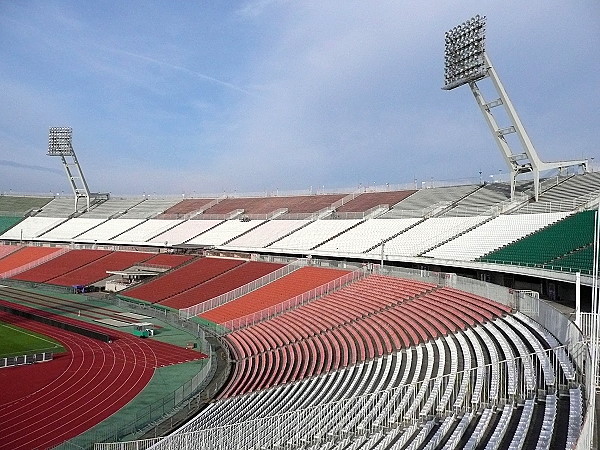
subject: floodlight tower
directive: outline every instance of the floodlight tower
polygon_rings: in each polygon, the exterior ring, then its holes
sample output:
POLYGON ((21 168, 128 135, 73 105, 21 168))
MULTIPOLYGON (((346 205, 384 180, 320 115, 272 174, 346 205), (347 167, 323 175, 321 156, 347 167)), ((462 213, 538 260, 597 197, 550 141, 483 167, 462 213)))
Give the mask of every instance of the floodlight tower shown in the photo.
POLYGON ((450 90, 465 84, 469 85, 474 96, 498 146, 509 168, 511 179, 511 198, 514 198, 516 176, 529 172, 533 173, 535 200, 539 200, 539 184, 540 172, 574 166, 580 166, 586 173, 588 160, 580 160, 545 162, 540 159, 509 98, 485 50, 485 37, 486 17, 478 15, 445 33, 445 83, 442 89, 450 90), (490 78, 498 96, 495 100, 486 101, 476 82, 485 78, 490 78), (492 112, 493 108, 503 106, 510 123, 507 127, 500 127, 492 112), (517 152, 513 152, 506 137, 513 133, 517 134, 521 149, 517 152))
POLYGON ((50 127, 49 134, 48 156, 60 156, 75 197, 75 212, 77 212, 79 199, 82 198, 86 200, 86 211, 89 211, 90 205, 90 198, 104 198, 108 199, 108 194, 103 194, 91 193, 78 161, 74 150, 72 146, 72 128, 68 127, 50 127))

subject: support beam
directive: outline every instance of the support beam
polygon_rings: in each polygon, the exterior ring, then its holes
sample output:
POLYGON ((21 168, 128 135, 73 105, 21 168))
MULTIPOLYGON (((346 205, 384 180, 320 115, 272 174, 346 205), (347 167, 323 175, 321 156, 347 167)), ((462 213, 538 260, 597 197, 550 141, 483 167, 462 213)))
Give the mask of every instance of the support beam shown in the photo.
POLYGON ((583 172, 588 172, 588 160, 569 160, 550 162, 544 162, 538 155, 485 50, 485 32, 486 20, 485 16, 477 16, 445 33, 446 48, 445 55, 445 84, 443 89, 450 90, 463 85, 468 84, 509 169, 511 184, 511 196, 513 200, 517 176, 528 173, 533 175, 535 201, 539 201, 540 187, 540 172, 556 169, 561 170, 568 167, 581 167, 583 172), (491 79, 497 98, 488 102, 484 97, 477 83, 487 78, 491 79), (492 109, 502 106, 510 123, 501 127, 492 113, 492 109), (505 137, 513 134, 517 135, 520 147, 516 153, 505 137))
POLYGON ((90 199, 100 198, 105 199, 109 199, 109 194, 91 193, 72 145, 72 129, 69 127, 51 127, 49 131, 49 137, 48 156, 56 156, 60 157, 75 197, 74 212, 78 212, 78 204, 80 199, 83 199, 85 203, 85 211, 89 211, 90 207, 90 199))

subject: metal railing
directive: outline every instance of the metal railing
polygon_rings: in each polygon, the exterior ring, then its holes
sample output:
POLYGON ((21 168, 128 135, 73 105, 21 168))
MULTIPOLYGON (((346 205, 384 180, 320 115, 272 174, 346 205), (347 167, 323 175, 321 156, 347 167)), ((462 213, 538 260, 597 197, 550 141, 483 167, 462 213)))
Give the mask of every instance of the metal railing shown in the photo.
POLYGON ((101 442, 117 441, 126 436, 130 436, 140 432, 150 425, 158 422, 172 414, 185 405, 186 400, 190 400, 193 396, 205 387, 216 369, 216 355, 211 351, 210 357, 201 361, 206 361, 202 369, 190 379, 173 391, 145 406, 140 406, 130 421, 122 420, 110 427, 98 426, 53 448, 62 450, 77 449, 89 449, 98 446, 101 442))
POLYGON ((331 217, 331 219, 365 219, 380 215, 388 211, 391 207, 387 204, 380 204, 361 212, 334 212, 331 217))
POLYGON ((312 289, 309 291, 260 311, 235 319, 233 319, 218 326, 221 335, 253 325, 285 312, 336 291, 348 285, 365 277, 368 271, 366 266, 365 266, 342 276, 325 284, 312 289))
POLYGON ((571 267, 560 265, 544 263, 533 263, 521 261, 493 260, 495 259, 486 258, 484 262, 494 264, 499 264, 508 266, 521 267, 525 267, 537 269, 542 269, 555 271, 562 272, 567 272, 572 273, 581 272, 582 274, 591 275, 593 270, 579 267, 571 267))
POLYGON ((561 375, 560 364, 556 357, 561 348, 570 354, 582 352, 581 343, 570 347, 557 347, 538 354, 534 353, 525 356, 473 368, 444 376, 307 408, 213 428, 194 430, 192 424, 186 426, 184 432, 172 434, 161 441, 142 441, 96 445, 95 450, 123 450, 152 448, 156 450, 166 450, 186 448, 214 448, 225 449, 276 448, 281 445, 290 448, 304 448, 355 436, 375 433, 400 427, 405 429, 412 425, 422 425, 435 419, 475 413, 483 408, 499 408, 506 404, 517 406, 527 399, 534 399, 540 395, 566 392, 570 387, 582 387, 583 376, 578 372, 575 379, 567 379, 561 375), (556 376, 554 384, 546 384, 544 377, 538 376, 533 387, 527 378, 525 367, 532 367, 531 374, 541 374, 545 369, 544 360, 549 361, 556 376), (509 386, 506 382, 507 373, 517 370, 515 386, 509 386), (496 385, 490 381, 499 377, 503 381, 496 385))
POLYGON ((34 261, 13 269, 0 274, 0 279, 9 278, 15 275, 38 266, 47 262, 70 251, 70 248, 66 247, 63 247, 58 250, 52 253, 34 261))
POLYGON ((600 195, 600 191, 596 191, 576 198, 542 202, 539 202, 527 205, 519 209, 519 213, 545 213, 569 211, 574 211, 581 207, 592 206, 597 203, 598 198, 600 195))
POLYGON ((9 367, 20 365, 32 364, 37 363, 49 361, 53 360, 53 352, 47 351, 33 353, 27 354, 22 354, 11 356, 0 357, 0 368, 9 367))
MULTIPOLYGON (((198 448, 270 448, 280 445, 305 445, 361 434, 379 432, 385 427, 407 426, 458 414, 473 413, 483 407, 498 407, 505 403, 515 404, 540 394, 562 392, 572 387, 580 387, 585 392, 589 392, 585 369, 590 363, 589 349, 581 331, 561 313, 546 302, 536 297, 534 292, 523 292, 451 274, 373 265, 373 271, 389 275, 432 282, 440 286, 451 287, 492 299, 520 311, 543 326, 564 344, 545 351, 441 377, 320 406, 221 427, 185 433, 177 433, 159 442, 149 441, 98 446, 98 449, 117 449, 148 448, 151 444, 156 449, 184 448, 188 445, 198 448), (575 368, 574 375, 567 377, 559 367, 564 361, 559 356, 561 350, 567 352, 575 368), (505 377, 515 366, 519 368, 515 386, 509 387, 505 377), (366 414, 361 420, 353 420, 353 427, 341 426, 357 414, 366 414), (542 375, 548 368, 548 360, 554 376, 549 378, 542 375), (493 374, 503 380, 492 389, 493 374), (533 385, 527 374, 537 375, 533 385)), ((585 408, 580 441, 577 447, 583 449, 593 434, 593 422, 585 408)))
MULTIPOLYGON (((591 339, 593 332, 592 328, 597 320, 595 322, 594 313, 585 313, 581 312, 580 315, 581 324, 580 325, 582 332, 586 339, 591 339)), ((600 393, 600 359, 595 362, 597 367, 596 372, 596 388, 598 393, 600 393)))
POLYGON ((179 310, 179 315, 181 319, 188 319, 198 315, 234 300, 244 295, 278 279, 308 264, 307 259, 298 259, 283 267, 245 285, 223 294, 201 303, 185 308, 179 310))

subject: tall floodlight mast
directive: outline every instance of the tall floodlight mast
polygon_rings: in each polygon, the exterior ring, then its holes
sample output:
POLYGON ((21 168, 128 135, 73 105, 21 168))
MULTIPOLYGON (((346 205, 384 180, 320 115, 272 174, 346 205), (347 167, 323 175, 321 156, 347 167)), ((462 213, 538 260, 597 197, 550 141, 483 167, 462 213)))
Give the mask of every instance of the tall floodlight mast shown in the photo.
POLYGON ((518 175, 533 172, 535 200, 539 200, 539 183, 540 173, 552 169, 561 169, 572 166, 580 166, 585 173, 588 164, 588 160, 578 160, 551 162, 545 162, 540 159, 511 102, 485 50, 485 37, 486 17, 478 15, 445 33, 445 82, 443 89, 450 90, 465 84, 469 85, 474 96, 499 148, 509 168, 511 179, 511 198, 514 198, 515 182, 518 175), (495 100, 486 101, 479 88, 477 82, 486 78, 490 78, 498 96, 495 100), (503 106, 510 123, 507 127, 500 127, 492 112, 493 108, 503 106), (514 153, 506 137, 514 132, 517 136, 521 147, 518 151, 514 153))
POLYGON ((50 127, 49 134, 48 156, 60 156, 75 197, 75 212, 77 212, 79 199, 83 198, 86 202, 86 211, 89 211, 90 205, 90 198, 103 198, 108 199, 108 194, 104 194, 90 193, 88 186, 72 145, 72 128, 68 127, 50 127))

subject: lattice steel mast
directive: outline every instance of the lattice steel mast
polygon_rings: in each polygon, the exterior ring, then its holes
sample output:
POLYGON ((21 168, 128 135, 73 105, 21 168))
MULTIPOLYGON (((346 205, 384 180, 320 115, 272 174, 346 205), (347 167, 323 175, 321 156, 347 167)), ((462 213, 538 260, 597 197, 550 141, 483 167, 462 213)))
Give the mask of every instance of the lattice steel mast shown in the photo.
POLYGON ((514 198, 515 184, 517 175, 531 172, 533 175, 535 200, 539 200, 539 184, 540 172, 574 166, 580 166, 585 173, 588 165, 588 160, 572 160, 552 162, 545 162, 540 159, 485 50, 485 32, 486 18, 478 15, 445 33, 445 84, 442 89, 450 90, 465 84, 469 85, 474 96, 510 171, 511 183, 511 198, 514 198), (489 77, 499 97, 490 101, 486 101, 476 82, 489 77), (506 127, 501 127, 491 111, 497 107, 503 107, 510 123, 506 127), (511 134, 516 134, 521 147, 520 151, 514 152, 506 137, 511 134))
POLYGON ((79 199, 85 199, 86 205, 86 211, 89 211, 90 205, 90 198, 103 198, 108 199, 109 194, 91 193, 72 145, 72 128, 68 127, 50 127, 49 134, 48 156, 59 156, 61 159, 74 194, 75 198, 75 212, 77 212, 79 199))

